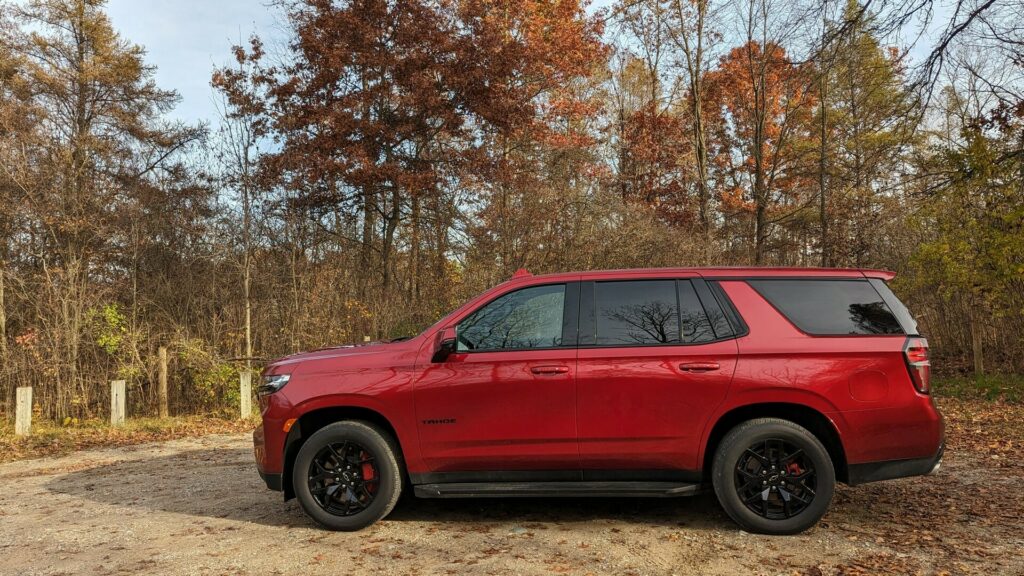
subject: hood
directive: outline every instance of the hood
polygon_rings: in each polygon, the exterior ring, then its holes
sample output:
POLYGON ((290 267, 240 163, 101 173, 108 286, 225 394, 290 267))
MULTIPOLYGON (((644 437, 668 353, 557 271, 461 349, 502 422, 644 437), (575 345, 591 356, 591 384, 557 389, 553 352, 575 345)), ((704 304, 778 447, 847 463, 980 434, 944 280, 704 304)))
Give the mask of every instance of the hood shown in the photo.
POLYGON ((272 361, 266 366, 269 372, 272 368, 285 367, 308 361, 327 360, 337 358, 347 358, 368 357, 383 354, 389 354, 408 346, 412 339, 401 339, 390 341, 374 341, 365 343, 341 345, 292 354, 272 361))

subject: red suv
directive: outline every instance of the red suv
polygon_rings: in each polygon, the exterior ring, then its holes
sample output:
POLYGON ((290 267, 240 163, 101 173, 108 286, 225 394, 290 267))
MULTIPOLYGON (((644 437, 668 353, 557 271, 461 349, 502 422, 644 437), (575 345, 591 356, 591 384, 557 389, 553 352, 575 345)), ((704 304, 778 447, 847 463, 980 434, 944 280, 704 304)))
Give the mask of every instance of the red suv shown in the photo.
POLYGON ((305 513, 328 529, 358 530, 389 514, 404 489, 428 498, 517 496, 666 497, 690 495, 712 486, 724 510, 746 530, 775 534, 797 533, 815 524, 827 510, 837 481, 854 484, 929 473, 937 467, 943 452, 944 424, 930 397, 928 348, 909 312, 886 285, 894 273, 874 270, 752 268, 702 268, 607 271, 532 276, 524 271, 468 302, 416 337, 393 342, 333 348, 290 356, 271 363, 263 374, 260 395, 263 424, 254 433, 256 462, 268 487, 298 499, 305 513))

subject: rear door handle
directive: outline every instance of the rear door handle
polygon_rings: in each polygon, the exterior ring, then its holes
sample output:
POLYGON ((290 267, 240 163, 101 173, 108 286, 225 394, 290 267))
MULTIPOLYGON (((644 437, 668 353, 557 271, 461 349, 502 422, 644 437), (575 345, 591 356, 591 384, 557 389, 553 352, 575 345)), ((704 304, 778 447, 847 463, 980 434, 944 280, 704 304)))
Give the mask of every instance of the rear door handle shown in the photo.
POLYGON ((545 365, 541 366, 535 366, 530 369, 533 374, 542 375, 548 375, 565 374, 569 372, 569 367, 562 365, 545 365))
POLYGON ((694 362, 690 363, 683 363, 679 365, 679 370, 686 372, 702 372, 718 370, 720 367, 719 363, 715 362, 694 362))

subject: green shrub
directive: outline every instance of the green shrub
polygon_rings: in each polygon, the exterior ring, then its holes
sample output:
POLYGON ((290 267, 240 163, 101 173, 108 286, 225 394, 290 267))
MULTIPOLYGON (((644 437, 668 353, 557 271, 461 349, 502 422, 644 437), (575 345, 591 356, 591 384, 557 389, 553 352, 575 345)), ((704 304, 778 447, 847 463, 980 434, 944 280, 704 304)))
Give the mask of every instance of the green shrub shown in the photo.
POLYGON ((933 390, 937 396, 969 400, 983 400, 994 401, 999 400, 1014 403, 1024 402, 1024 375, 1016 374, 992 374, 994 375, 973 376, 933 377, 933 390))

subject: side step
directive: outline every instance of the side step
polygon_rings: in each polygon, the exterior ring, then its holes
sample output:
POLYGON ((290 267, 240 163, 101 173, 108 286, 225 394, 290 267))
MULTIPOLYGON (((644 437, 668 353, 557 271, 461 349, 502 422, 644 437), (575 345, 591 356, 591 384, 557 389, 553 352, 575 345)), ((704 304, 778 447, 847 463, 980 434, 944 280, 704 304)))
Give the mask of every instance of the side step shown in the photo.
POLYGON ((425 498, 507 497, 610 497, 614 496, 639 497, 668 497, 689 496, 698 492, 699 484, 671 482, 595 481, 557 481, 555 482, 499 482, 423 484, 414 486, 415 496, 425 498))

